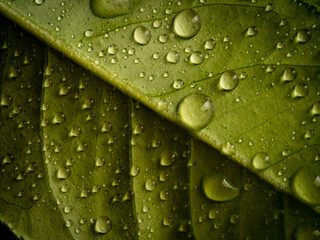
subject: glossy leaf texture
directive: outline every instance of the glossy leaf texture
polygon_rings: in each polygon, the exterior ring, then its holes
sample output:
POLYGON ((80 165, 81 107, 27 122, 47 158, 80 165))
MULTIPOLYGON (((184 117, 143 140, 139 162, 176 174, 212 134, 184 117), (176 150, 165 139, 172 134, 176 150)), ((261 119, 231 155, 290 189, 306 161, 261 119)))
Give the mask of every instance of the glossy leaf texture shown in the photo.
POLYGON ((0 152, 1 164, 0 179, 0 219, 19 237, 26 239, 211 239, 267 239, 319 239, 320 217, 307 206, 276 190, 255 175, 207 145, 192 138, 187 133, 150 110, 141 103, 133 100, 55 51, 48 48, 35 39, 6 21, 2 21, 1 42, 1 130, 0 152))
POLYGON ((0 8, 3 13, 46 42, 94 73, 178 125, 184 126, 193 135, 219 150, 258 174, 277 188, 294 195, 302 201, 314 208, 320 205, 319 199, 320 191, 316 180, 320 175, 319 154, 320 150, 319 117, 320 112, 319 81, 319 14, 312 5, 301 4, 289 0, 281 1, 229 1, 217 0, 195 1, 112 1, 107 3, 103 1, 43 1, 5 0, 0 3, 0 8), (311 176, 306 181, 304 175, 311 176))

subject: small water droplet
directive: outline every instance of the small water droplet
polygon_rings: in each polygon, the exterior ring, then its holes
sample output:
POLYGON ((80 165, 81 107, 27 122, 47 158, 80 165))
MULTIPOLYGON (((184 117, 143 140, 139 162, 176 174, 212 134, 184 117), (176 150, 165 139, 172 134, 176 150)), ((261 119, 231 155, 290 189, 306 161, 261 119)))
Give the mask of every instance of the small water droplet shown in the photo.
POLYGON ((68 205, 64 207, 64 213, 68 214, 72 212, 72 206, 68 205))
POLYGON ((185 9, 177 14, 174 19, 173 24, 173 30, 175 34, 182 38, 186 38, 186 39, 194 37, 199 31, 200 31, 202 22, 199 13, 192 9, 185 9))
POLYGON ((316 174, 315 169, 307 168, 302 168, 294 175, 291 186, 294 193, 299 199, 306 203, 310 205, 314 205, 315 206, 320 204, 320 178, 319 174, 316 174))
POLYGON ((41 5, 46 1, 44 0, 34 0, 35 4, 40 5, 41 5))
POLYGON ((133 130, 133 134, 136 135, 141 135, 144 131, 144 125, 141 124, 137 124, 134 128, 133 130))
POLYGON ((212 200, 221 202, 222 201, 228 201, 233 199, 237 197, 239 193, 239 192, 238 188, 234 187, 223 174, 217 173, 212 173, 210 174, 206 174, 203 179, 202 182, 202 189, 207 198, 211 199, 212 200))
POLYGON ((139 26, 134 30, 133 37, 135 41, 139 44, 144 45, 148 44, 151 38, 151 34, 148 28, 147 28, 143 26, 139 26))
POLYGON ((112 44, 108 47, 107 52, 111 55, 115 55, 118 51, 118 46, 114 44, 112 44))
POLYGON ((225 71, 221 76, 219 80, 219 84, 218 85, 219 89, 225 90, 229 91, 234 89, 238 86, 239 80, 238 75, 233 71, 225 71))
POLYGON ((92 37, 94 35, 94 31, 91 29, 89 29, 84 32, 84 36, 88 38, 92 37))
POLYGON ((193 64, 198 65, 202 63, 204 59, 204 56, 202 52, 198 51, 194 52, 190 55, 190 60, 189 60, 191 64, 193 64))
POLYGON ((86 109, 91 109, 95 104, 95 103, 94 99, 90 98, 86 99, 84 103, 83 103, 81 107, 85 110, 86 109))
POLYGON ((147 191, 153 191, 154 190, 156 186, 156 182, 154 180, 150 179, 148 179, 145 184, 145 187, 147 191))
POLYGON ((58 179, 62 179, 63 180, 68 178, 71 174, 71 173, 70 169, 63 166, 59 168, 57 172, 57 177, 58 179))
POLYGON ((1 98, 0 106, 4 106, 7 107, 11 105, 13 101, 13 99, 10 95, 6 95, 1 98))
POLYGON ((257 170, 263 170, 269 167, 270 162, 270 158, 267 153, 263 152, 259 152, 253 157, 252 162, 252 166, 257 170))
POLYGON ((161 141, 158 139, 154 139, 152 142, 152 146, 153 148, 157 148, 161 146, 161 141))
POLYGON ((96 157, 95 166, 97 167, 101 167, 105 165, 106 160, 102 157, 98 157, 97 159, 96 157))
POLYGON ((207 50, 211 50, 215 48, 216 44, 215 40, 211 39, 210 39, 206 41, 204 45, 204 48, 207 50))
POLYGON ((2 160, 2 165, 9 164, 13 162, 14 158, 15 157, 11 154, 6 154, 2 160))
POLYGON ((153 26, 154 28, 158 28, 161 27, 162 23, 162 21, 158 19, 153 22, 153 26))
POLYGON ((168 181, 169 177, 168 173, 163 172, 161 173, 160 174, 159 179, 161 182, 165 182, 168 181))
POLYGON ((175 89, 181 89, 184 85, 184 81, 180 79, 179 79, 175 81, 174 80, 173 87, 175 89))
POLYGON ((219 214, 219 210, 213 209, 209 211, 208 216, 211 220, 212 218, 212 220, 217 218, 219 214))
POLYGON ((304 43, 308 42, 311 38, 311 34, 310 30, 306 29, 302 29, 300 30, 299 30, 295 38, 295 41, 298 43, 304 43))
POLYGON ((66 117, 64 113, 63 112, 59 112, 55 114, 52 121, 53 124, 62 124, 66 119, 66 117))
POLYGON ((308 94, 309 88, 308 90, 308 85, 302 82, 301 82, 297 84, 293 90, 292 95, 293 98, 300 98, 304 97, 308 94))
POLYGON ((82 132, 81 128, 79 126, 75 125, 70 131, 68 135, 70 136, 68 137, 78 137, 82 132))
POLYGON ((290 67, 287 67, 284 71, 281 78, 282 81, 291 81, 295 80, 295 79, 297 75, 297 73, 295 69, 290 67))
POLYGON ((162 154, 160 160, 160 164, 163 166, 167 166, 165 167, 173 165, 177 158, 177 154, 174 152, 166 152, 162 154))
POLYGON ((137 174, 138 176, 140 172, 140 168, 136 166, 132 166, 130 170, 130 175, 133 177, 137 176, 137 174))
POLYGON ((246 33, 246 37, 247 36, 251 37, 256 35, 258 31, 256 26, 251 26, 247 29, 246 33))
POLYGON ((266 13, 267 12, 273 11, 274 7, 273 4, 268 4, 265 9, 266 13))
POLYGON ((100 233, 103 234, 107 233, 111 230, 112 226, 110 219, 106 216, 102 216, 98 217, 94 225, 94 229, 96 233, 100 233))
POLYGON ((159 196, 161 200, 165 201, 169 199, 169 192, 161 190, 163 191, 160 192, 160 196, 159 196))
POLYGON ((164 43, 166 43, 168 40, 168 35, 164 34, 161 34, 158 38, 159 42, 164 43))
POLYGON ((174 51, 169 51, 171 52, 167 53, 166 58, 167 62, 172 63, 178 63, 180 59, 180 57, 179 53, 174 51))
POLYGON ((226 143, 222 145, 221 152, 226 155, 229 156, 233 155, 235 152, 235 147, 232 143, 228 142, 226 142, 226 143))
POLYGON ((311 111, 311 115, 313 116, 316 115, 320 115, 320 101, 317 101, 312 107, 311 111))
POLYGON ((215 107, 210 98, 205 95, 198 93, 193 93, 182 99, 180 103, 179 102, 178 110, 177 112, 179 116, 183 121, 186 124, 190 127, 199 130, 205 127, 210 124, 210 123, 213 119, 215 114, 215 107))

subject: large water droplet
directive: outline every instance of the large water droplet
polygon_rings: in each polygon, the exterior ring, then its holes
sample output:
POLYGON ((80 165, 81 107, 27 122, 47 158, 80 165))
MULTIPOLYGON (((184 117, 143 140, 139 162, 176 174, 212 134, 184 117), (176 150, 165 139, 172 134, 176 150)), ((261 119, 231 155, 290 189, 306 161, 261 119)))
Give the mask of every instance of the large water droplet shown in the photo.
POLYGON ((171 166, 176 160, 177 156, 175 152, 166 152, 162 154, 160 160, 160 164, 163 166, 171 166))
POLYGON ((199 130, 205 127, 211 122, 214 117, 215 113, 215 107, 210 98, 205 95, 198 93, 194 93, 189 95, 180 101, 179 105, 178 110, 177 112, 181 119, 189 126, 195 129, 199 130))
POLYGON ((270 162, 270 158, 267 153, 263 152, 259 152, 253 157, 252 162, 252 166, 257 170, 263 170, 269 167, 270 162))
POLYGON ((68 137, 78 137, 82 132, 81 128, 79 126, 75 125, 70 131, 68 135, 70 136, 68 137))
POLYGON ((207 198, 208 198, 215 201, 228 201, 233 199, 237 197, 239 193, 239 190, 231 184, 223 174, 217 173, 216 174, 213 173, 205 175, 202 181, 202 189, 207 198))
POLYGON ((202 63, 204 59, 204 56, 202 52, 198 51, 194 52, 190 55, 190 63, 193 64, 198 65, 202 63))
POLYGON ((130 175, 133 177, 137 176, 137 174, 138 176, 140 172, 140 168, 136 166, 132 166, 130 170, 130 175))
POLYGON ((94 229, 96 233, 100 233, 103 234, 107 233, 111 230, 112 226, 111 222, 109 218, 105 216, 101 216, 99 217, 98 217, 94 225, 94 229))
POLYGON ((90 4, 93 14, 99 17, 104 18, 111 18, 129 13, 131 11, 130 0, 91 0, 90 4))
POLYGON ((201 20, 200 15, 195 10, 191 9, 187 9, 178 13, 174 19, 173 24, 173 29, 174 33, 180 37, 185 38, 191 38, 197 34, 200 30, 202 21, 201 20))
POLYGON ((292 81, 296 78, 297 74, 295 69, 293 68, 287 67, 284 71, 281 78, 283 82, 284 81, 292 81))
POLYGON ((112 44, 108 47, 107 52, 111 55, 115 55, 118 51, 118 46, 114 44, 112 44))
POLYGON ((167 53, 166 58, 166 60, 170 63, 178 63, 180 58, 179 53, 174 51, 169 51, 171 52, 167 53))
POLYGON ((292 95, 293 98, 300 98, 305 97, 308 93, 309 89, 308 91, 308 85, 302 82, 301 82, 297 84, 293 90, 292 95))
POLYGON ((4 106, 7 107, 11 105, 13 101, 13 99, 10 95, 6 95, 1 98, 0 106, 4 106))
POLYGON ((144 125, 141 124, 137 124, 134 128, 133 130, 133 134, 136 135, 141 135, 144 131, 144 125))
POLYGON ((154 180, 150 179, 148 179, 145 184, 145 186, 146 190, 151 191, 153 191, 154 190, 156 186, 156 182, 154 180))
POLYGON ((231 90, 235 89, 238 85, 239 81, 239 79, 237 75, 234 71, 225 71, 221 76, 219 80, 219 85, 218 85, 220 89, 227 90, 231 90))
POLYGON ((142 45, 147 45, 151 38, 151 34, 149 30, 149 29, 143 26, 139 26, 134 30, 133 37, 136 42, 142 45))
POLYGON ((310 30, 306 29, 302 29, 300 30, 299 30, 295 38, 295 41, 298 43, 304 43, 308 42, 311 38, 311 34, 310 30))
POLYGON ((320 115, 320 101, 317 101, 312 107, 311 111, 311 115, 320 115))
POLYGON ((46 1, 44 0, 34 0, 35 4, 40 5, 41 5, 46 1))
POLYGON ((320 175, 319 171, 318 174, 313 169, 309 168, 302 168, 294 175, 291 186, 293 191, 297 197, 307 204, 313 205, 315 206, 320 204, 320 175))

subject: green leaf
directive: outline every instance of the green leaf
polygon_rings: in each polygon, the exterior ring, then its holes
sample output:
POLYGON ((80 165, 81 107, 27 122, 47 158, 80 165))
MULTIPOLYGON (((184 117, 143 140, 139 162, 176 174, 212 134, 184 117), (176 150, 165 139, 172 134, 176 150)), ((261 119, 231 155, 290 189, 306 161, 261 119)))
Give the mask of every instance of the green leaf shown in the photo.
POLYGON ((319 160, 319 71, 319 14, 311 7, 289 1, 225 1, 221 0, 201 1, 114 1, 117 7, 110 11, 109 5, 103 1, 73 1, 60 3, 53 1, 36 1, 32 3, 22 0, 12 1, 6 0, 0 3, 1 11, 43 40, 94 73, 175 123, 187 128, 191 134, 218 149, 272 184, 277 188, 294 195, 302 201, 315 209, 319 204, 319 187, 312 187, 313 178, 305 181, 299 181, 299 171, 306 175, 319 176, 320 171, 319 160))
POLYGON ((192 138, 185 132, 137 102, 133 101, 90 73, 54 51, 47 48, 24 32, 4 20, 1 29, 1 125, 0 157, 2 161, 0 175, 0 218, 17 236, 29 239, 190 239, 224 238, 229 239, 264 239, 268 237, 274 239, 317 239, 319 235, 320 220, 318 215, 308 207, 279 192, 256 176, 208 146, 192 138), (217 177, 224 182, 211 181, 208 176, 217 177), (204 178, 209 179, 204 187, 204 178), (215 199, 217 193, 221 200, 215 199))

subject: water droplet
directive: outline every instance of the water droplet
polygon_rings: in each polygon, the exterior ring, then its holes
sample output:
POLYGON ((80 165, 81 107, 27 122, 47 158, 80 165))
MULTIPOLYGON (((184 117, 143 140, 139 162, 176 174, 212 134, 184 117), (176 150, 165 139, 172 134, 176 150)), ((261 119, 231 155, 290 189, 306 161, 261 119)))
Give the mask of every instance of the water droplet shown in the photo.
POLYGON ((98 157, 97 159, 96 157, 95 166, 97 167, 101 167, 105 165, 106 160, 102 157, 98 157))
POLYGON ((211 50, 215 48, 216 44, 215 40, 211 39, 210 39, 206 41, 204 45, 204 48, 207 50, 211 50))
POLYGON ((68 135, 70 136, 68 137, 78 137, 82 132, 80 127, 76 125, 76 126, 73 127, 70 131, 68 135))
POLYGON ((108 122, 104 123, 101 129, 101 132, 110 132, 113 128, 112 124, 108 122))
POLYGON ((140 168, 136 166, 132 166, 130 170, 130 175, 133 177, 137 176, 137 174, 138 176, 140 172, 140 168))
POLYGON ((82 109, 86 110, 84 109, 90 109, 95 105, 95 101, 93 99, 89 98, 87 99, 86 99, 82 106, 82 109))
POLYGON ((154 28, 158 28, 161 27, 162 23, 162 21, 158 19, 153 22, 153 26, 154 28))
POLYGON ((153 191, 154 190, 156 186, 156 182, 154 180, 150 179, 148 179, 145 184, 145 186, 146 190, 151 191, 153 191))
POLYGON ((102 18, 111 18, 123 15, 130 12, 131 11, 131 7, 130 0, 107 0, 109 1, 103 0, 91 0, 90 3, 91 10, 95 16, 102 18))
POLYGON ((257 170, 263 170, 269 167, 270 162, 270 158, 267 153, 263 152, 259 152, 253 157, 252 162, 252 166, 257 170))
POLYGON ((13 162, 14 158, 15 157, 11 154, 6 154, 2 160, 2 165, 9 164, 13 162))
POLYGON ((172 225, 172 219, 170 218, 164 218, 163 221, 162 220, 164 226, 169 227, 172 225))
POLYGON ((151 38, 151 34, 149 30, 149 29, 143 26, 139 26, 134 30, 133 37, 136 42, 142 45, 147 45, 151 38))
POLYGON ((265 9, 266 13, 267 12, 273 11, 274 7, 273 4, 268 4, 265 9))
POLYGON ((164 201, 168 200, 169 198, 169 192, 165 191, 161 191, 160 194, 160 199, 164 201))
POLYGON ((18 105, 14 106, 14 107, 10 113, 10 115, 9 115, 11 118, 15 116, 20 114, 21 113, 23 109, 21 105, 18 105))
POLYGON ((138 124, 134 127, 133 132, 133 134, 136 135, 141 135, 144 131, 144 126, 142 124, 138 124))
POLYGON ((174 80, 173 87, 175 89, 181 89, 184 85, 184 81, 180 79, 179 79, 175 81, 174 80))
POLYGON ((304 43, 308 42, 311 38, 311 34, 310 30, 306 29, 302 29, 300 30, 299 30, 295 38, 295 41, 298 43, 304 43))
POLYGON ((114 44, 112 44, 108 47, 107 52, 111 55, 115 55, 118 51, 118 46, 114 44))
POLYGON ((179 53, 174 51, 169 51, 171 52, 167 53, 166 58, 167 62, 172 63, 178 63, 180 58, 180 57, 179 53))
POLYGON ((311 115, 320 115, 320 101, 317 101, 312 107, 311 111, 311 115))
POLYGON ((287 67, 284 71, 281 78, 282 81, 291 81, 295 80, 295 79, 297 75, 296 70, 293 68, 287 67))
POLYGON ((211 219, 216 219, 218 217, 219 211, 215 209, 213 209, 209 211, 208 217, 211 219))
POLYGON ((152 146, 153 148, 157 148, 161 146, 161 141, 158 139, 154 139, 152 142, 152 146))
POLYGON ((69 228, 73 226, 73 222, 71 220, 67 220, 66 223, 66 227, 69 228))
POLYGON ((161 182, 165 182, 168 181, 169 177, 168 173, 163 172, 161 173, 160 174, 159 179, 161 182))
POLYGON ((70 169, 63 166, 59 168, 57 172, 57 177, 58 179, 62 179, 62 180, 66 179, 70 176, 71 172, 70 169))
POLYGON ((177 112, 179 116, 183 121, 186 124, 190 127, 199 130, 207 126, 213 120, 215 113, 215 107, 210 98, 205 95, 198 93, 193 93, 182 99, 180 103, 179 102, 178 110, 177 112))
POLYGON ((70 84, 66 84, 62 86, 59 91, 59 95, 64 96, 68 95, 71 91, 71 87, 70 84))
POLYGON ((293 98, 300 98, 305 97, 308 93, 309 89, 308 91, 308 85, 302 82, 301 82, 297 84, 293 90, 292 95, 293 98))
POLYGON ((33 172, 37 169, 37 164, 34 162, 33 162, 29 164, 26 170, 26 173, 33 172))
POLYGON ((302 168, 294 175, 291 186, 293 191, 298 198, 304 202, 310 205, 314 205, 315 206, 320 204, 320 178, 319 174, 316 174, 314 169, 308 168, 302 168))
POLYGON ((180 225, 178 229, 179 232, 188 232, 190 231, 191 221, 187 220, 184 220, 180 225))
POLYGON ((246 36, 250 36, 251 37, 256 35, 257 33, 257 27, 255 26, 251 26, 247 29, 246 34, 246 36))
POLYGON ((46 1, 44 0, 34 0, 35 4, 40 5, 41 5, 46 1))
POLYGON ((194 37, 199 31, 200 31, 202 22, 199 13, 192 9, 185 9, 177 14, 174 19, 173 24, 173 30, 175 34, 182 38, 186 38, 186 39, 194 37))
POLYGON ((164 34, 161 34, 158 39, 160 41, 158 42, 165 43, 168 41, 168 35, 164 34))
POLYGON ((91 29, 89 29, 84 32, 84 36, 88 38, 92 37, 94 35, 94 31, 91 29))
POLYGON ((307 139, 311 139, 313 137, 314 133, 314 131, 309 130, 305 133, 304 138, 307 139))
POLYGON ((6 95, 1 98, 0 106, 4 106, 7 107, 11 105, 13 101, 13 99, 10 95, 6 95))
POLYGON ((190 63, 193 64, 198 65, 202 63, 204 59, 204 54, 203 56, 202 52, 198 51, 194 52, 190 55, 190 63))
POLYGON ((219 89, 226 90, 230 91, 231 90, 235 89, 238 85, 239 81, 239 79, 237 75, 234 71, 225 71, 221 76, 219 80, 219 84, 218 85, 219 89))
POLYGON ((154 57, 152 58, 156 60, 160 58, 160 54, 157 52, 155 53, 154 53, 152 57, 154 57))
POLYGON ((53 124, 62 124, 66 119, 66 117, 64 113, 63 112, 59 112, 55 114, 52 121, 53 124))
POLYGON ((64 207, 64 213, 68 214, 72 212, 72 206, 68 205, 64 207))
POLYGON ((235 224, 238 222, 239 216, 235 214, 233 214, 230 218, 230 223, 235 224))
POLYGON ((83 188, 80 193, 80 197, 83 198, 87 198, 89 196, 90 192, 90 190, 85 188, 83 188))
POLYGON ((213 174, 209 174, 205 175, 202 181, 202 189, 207 198, 208 198, 215 201, 228 201, 233 199, 237 197, 239 193, 239 190, 231 184, 223 174, 217 173, 215 174, 211 173, 213 174))
POLYGON ((174 165, 172 164, 176 161, 177 157, 177 154, 174 152, 166 152, 162 154, 160 160, 160 164, 163 166, 169 166, 174 165))
POLYGON ((226 155, 229 156, 233 155, 235 151, 235 147, 232 143, 228 142, 226 142, 226 143, 222 145, 221 152, 226 155))
POLYGON ((103 234, 107 233, 111 230, 112 226, 111 222, 109 218, 105 216, 101 216, 99 217, 98 217, 94 225, 94 229, 96 233, 100 233, 103 234))

